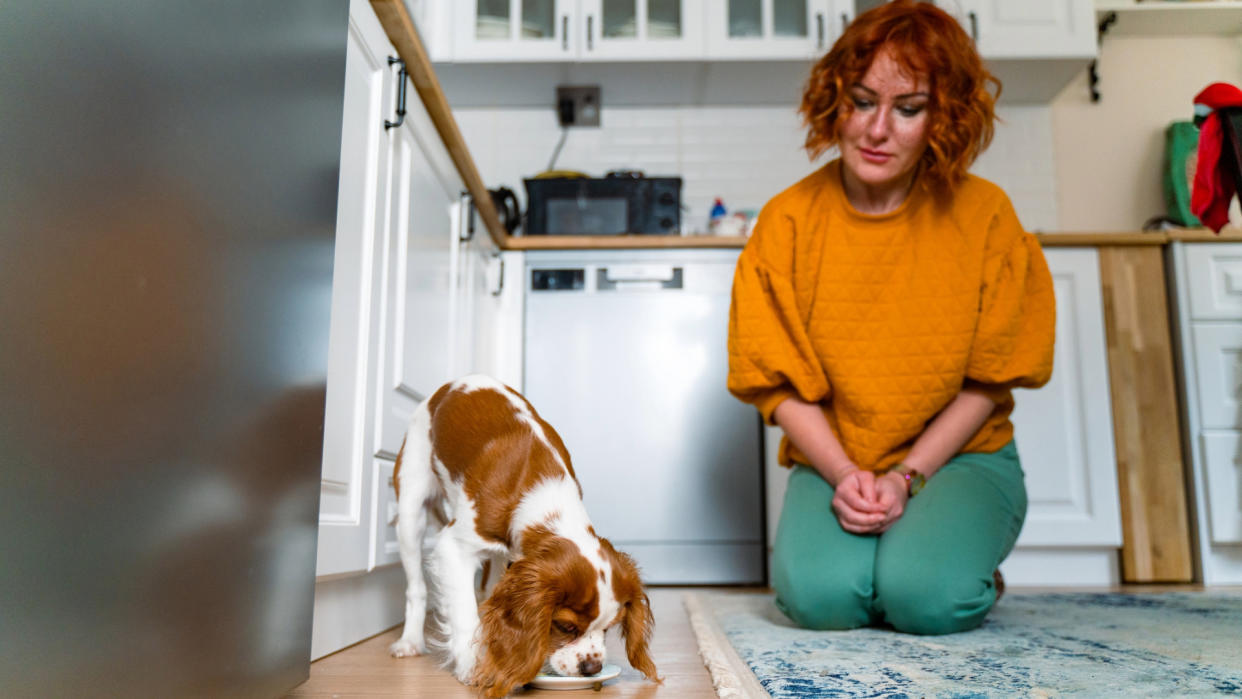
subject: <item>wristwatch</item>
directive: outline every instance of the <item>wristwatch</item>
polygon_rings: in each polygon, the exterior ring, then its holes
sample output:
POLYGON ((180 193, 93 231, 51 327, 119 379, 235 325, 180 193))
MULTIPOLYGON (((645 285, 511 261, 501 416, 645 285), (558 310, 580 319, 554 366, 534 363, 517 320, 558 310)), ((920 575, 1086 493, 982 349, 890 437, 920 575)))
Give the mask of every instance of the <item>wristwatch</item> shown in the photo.
POLYGON ((920 472, 910 467, 903 463, 899 463, 889 469, 889 470, 897 473, 903 477, 906 483, 908 497, 913 497, 919 493, 926 484, 926 477, 920 472))

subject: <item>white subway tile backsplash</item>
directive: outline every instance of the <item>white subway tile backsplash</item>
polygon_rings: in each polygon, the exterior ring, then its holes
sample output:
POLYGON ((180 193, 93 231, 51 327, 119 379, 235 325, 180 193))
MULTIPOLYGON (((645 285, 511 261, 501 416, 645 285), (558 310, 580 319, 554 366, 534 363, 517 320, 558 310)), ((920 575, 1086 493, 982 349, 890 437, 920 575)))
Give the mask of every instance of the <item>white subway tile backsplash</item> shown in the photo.
MULTIPOLYGON (((580 170, 596 176, 615 169, 641 169, 652 175, 680 175, 683 179, 684 219, 689 230, 703 229, 714 199, 719 196, 730 210, 757 209, 773 196, 833 157, 832 152, 811 163, 802 147, 805 133, 794 105, 709 106, 604 107, 599 129, 570 129, 555 164, 557 169, 580 170)), ((992 145, 979 159, 971 171, 995 182, 1007 191, 1024 225, 1030 230, 1055 230, 1057 223, 1055 173, 1050 107, 1040 105, 1002 106, 992 145)), ((552 108, 461 108, 454 110, 460 127, 488 187, 509 186, 524 200, 523 179, 546 169, 561 134, 552 108)))

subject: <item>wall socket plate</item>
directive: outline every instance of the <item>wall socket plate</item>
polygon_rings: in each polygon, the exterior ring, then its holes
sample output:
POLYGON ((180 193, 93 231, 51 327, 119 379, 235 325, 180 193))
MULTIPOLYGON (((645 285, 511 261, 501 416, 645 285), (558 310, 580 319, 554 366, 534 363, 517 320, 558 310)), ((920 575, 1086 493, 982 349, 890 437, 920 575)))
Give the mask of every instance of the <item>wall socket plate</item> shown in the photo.
POLYGON ((585 85, 579 86, 562 85, 557 86, 556 107, 559 124, 563 127, 600 127, 601 91, 599 85, 585 85))

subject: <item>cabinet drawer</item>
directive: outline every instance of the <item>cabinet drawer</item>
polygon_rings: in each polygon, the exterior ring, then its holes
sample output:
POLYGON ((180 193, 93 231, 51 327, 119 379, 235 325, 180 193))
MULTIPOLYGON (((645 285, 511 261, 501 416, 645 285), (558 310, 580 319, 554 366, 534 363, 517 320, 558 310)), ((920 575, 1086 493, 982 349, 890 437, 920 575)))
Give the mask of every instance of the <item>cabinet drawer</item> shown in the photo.
POLYGON ((1205 497, 1209 510, 1209 523, 1212 542, 1218 544, 1242 544, 1242 432, 1229 431, 1202 434, 1205 497))
POLYGON ((1242 322, 1226 323, 1196 323, 1192 328, 1194 350, 1195 380, 1198 390, 1201 425, 1203 429, 1229 429, 1242 428, 1242 337, 1242 322))
POLYGON ((1186 273, 1190 295, 1190 308, 1192 319, 1242 319, 1242 243, 1230 243, 1224 244, 1210 243, 1198 245, 1188 245, 1186 251, 1186 273))

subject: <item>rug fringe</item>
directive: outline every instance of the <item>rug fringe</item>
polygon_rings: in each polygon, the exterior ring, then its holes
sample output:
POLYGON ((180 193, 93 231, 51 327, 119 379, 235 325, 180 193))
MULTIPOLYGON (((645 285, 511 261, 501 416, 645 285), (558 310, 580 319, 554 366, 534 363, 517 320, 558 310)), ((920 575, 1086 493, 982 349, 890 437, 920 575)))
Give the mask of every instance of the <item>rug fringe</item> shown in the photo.
POLYGON ((714 687, 720 699, 771 699, 748 666, 738 655, 711 614, 704 609, 697 595, 688 593, 683 596, 683 604, 687 611, 690 623, 698 642, 700 657, 711 675, 714 687))

